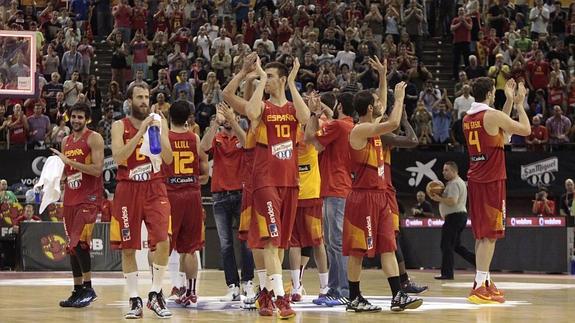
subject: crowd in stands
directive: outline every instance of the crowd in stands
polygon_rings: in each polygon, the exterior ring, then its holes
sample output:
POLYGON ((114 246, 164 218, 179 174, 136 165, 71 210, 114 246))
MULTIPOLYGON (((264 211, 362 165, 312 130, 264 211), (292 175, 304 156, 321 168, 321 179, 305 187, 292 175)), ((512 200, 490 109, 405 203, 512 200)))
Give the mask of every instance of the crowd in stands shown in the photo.
MULTIPOLYGON (((575 2, 564 8, 560 1, 494 0, 205 0, 100 0, 43 1, 14 0, 3 2, 0 18, 1 29, 36 31, 40 99, 5 99, 0 102, 0 133, 9 139, 11 149, 42 149, 57 145, 70 131, 66 124, 65 108, 79 101, 87 101, 93 109, 91 127, 101 132, 109 146, 111 123, 127 114, 126 90, 129 85, 144 82, 150 86, 152 104, 164 113, 175 100, 188 100, 195 105, 195 113, 189 124, 201 135, 220 102, 227 83, 241 67, 244 57, 255 50, 263 62, 281 61, 290 67, 297 56, 302 66, 297 79, 301 93, 354 91, 378 87, 378 76, 368 65, 367 58, 376 55, 388 61, 389 89, 400 81, 407 81, 406 110, 422 144, 443 144, 462 145, 460 119, 474 100, 468 84, 478 77, 487 75, 496 81, 497 95, 494 105, 500 109, 505 101, 504 84, 510 78, 525 82, 530 90, 525 104, 533 121, 534 132, 528 137, 513 137, 512 143, 537 151, 574 141, 575 129, 572 122, 575 112, 575 2), (423 41, 438 36, 453 46, 453 66, 441 66, 445 70, 451 70, 455 87, 446 89, 438 89, 436 76, 423 64, 423 41), (99 70, 111 69, 112 76, 105 91, 100 92, 100 73, 91 67, 95 52, 94 42, 106 43, 111 54, 110 67, 99 65, 99 70)), ((0 64, 0 75, 18 72, 18 57, 0 64)))

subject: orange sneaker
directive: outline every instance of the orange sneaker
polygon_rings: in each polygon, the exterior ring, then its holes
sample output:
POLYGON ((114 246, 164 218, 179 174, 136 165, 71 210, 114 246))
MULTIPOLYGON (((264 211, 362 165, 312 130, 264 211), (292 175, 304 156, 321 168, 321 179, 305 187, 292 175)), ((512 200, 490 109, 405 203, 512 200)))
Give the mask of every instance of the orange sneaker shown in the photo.
POLYGON ((494 296, 489 292, 484 284, 483 283, 481 287, 475 289, 476 285, 474 283, 474 287, 471 291, 468 297, 468 301, 474 304, 493 304, 502 303, 499 298, 498 296, 494 296))
POLYGON ((295 312, 291 307, 288 297, 284 296, 285 297, 278 296, 276 297, 275 306, 277 307, 278 311, 278 317, 281 319, 287 319, 291 318, 295 316, 295 312))
POLYGON ((505 301, 504 295, 503 291, 497 289, 497 288, 493 282, 494 281, 489 281, 487 282, 486 283, 488 292, 491 294, 493 300, 497 301, 499 303, 504 303, 505 301))
POLYGON ((260 293, 258 298, 256 302, 256 308, 258 308, 259 314, 261 316, 272 316, 273 314, 273 304, 270 293, 264 288, 260 293))

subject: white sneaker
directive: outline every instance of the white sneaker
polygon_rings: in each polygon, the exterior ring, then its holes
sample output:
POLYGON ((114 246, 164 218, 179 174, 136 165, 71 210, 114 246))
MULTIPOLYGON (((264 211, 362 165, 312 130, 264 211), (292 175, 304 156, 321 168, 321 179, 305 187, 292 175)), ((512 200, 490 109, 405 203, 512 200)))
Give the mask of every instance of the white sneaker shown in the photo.
POLYGON ((234 284, 230 284, 228 287, 228 291, 226 295, 222 298, 219 300, 222 301, 228 302, 235 301, 239 301, 240 299, 240 288, 238 287, 234 284))
POLYGON ((248 282, 243 282, 241 283, 242 287, 242 291, 244 296, 249 299, 253 299, 255 296, 255 289, 252 281, 246 281, 248 282))

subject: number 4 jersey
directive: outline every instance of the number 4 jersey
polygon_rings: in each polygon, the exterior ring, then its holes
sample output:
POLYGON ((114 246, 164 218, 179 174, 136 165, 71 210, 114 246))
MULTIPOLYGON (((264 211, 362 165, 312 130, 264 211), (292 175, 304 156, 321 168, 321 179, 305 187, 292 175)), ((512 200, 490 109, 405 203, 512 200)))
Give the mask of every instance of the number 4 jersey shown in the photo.
POLYGON ((256 146, 254 150, 254 167, 252 176, 254 183, 254 190, 264 187, 298 187, 298 174, 297 139, 297 132, 299 128, 296 116, 296 111, 292 103, 289 102, 282 106, 277 106, 265 100, 260 122, 255 130, 256 142, 256 146))
POLYGON ((463 120, 463 129, 467 144, 469 157, 468 180, 479 183, 487 183, 506 179, 506 172, 504 146, 504 135, 502 130, 495 136, 490 135, 486 132, 484 124, 484 117, 486 110, 475 114, 467 114, 463 120))
POLYGON ((171 165, 162 164, 162 168, 163 174, 165 178, 166 188, 168 192, 183 189, 191 189, 200 190, 199 176, 200 174, 199 159, 197 155, 198 149, 198 142, 195 134, 191 132, 179 133, 169 131, 169 139, 173 153, 174 160, 171 165))

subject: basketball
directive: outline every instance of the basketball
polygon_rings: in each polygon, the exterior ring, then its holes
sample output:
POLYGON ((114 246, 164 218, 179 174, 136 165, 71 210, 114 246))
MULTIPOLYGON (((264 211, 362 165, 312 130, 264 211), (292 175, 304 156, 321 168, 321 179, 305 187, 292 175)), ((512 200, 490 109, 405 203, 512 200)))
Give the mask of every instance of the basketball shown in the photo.
POLYGON ((440 181, 432 181, 428 183, 426 187, 426 191, 428 196, 431 196, 431 194, 436 194, 441 195, 443 192, 445 188, 445 185, 440 181))

